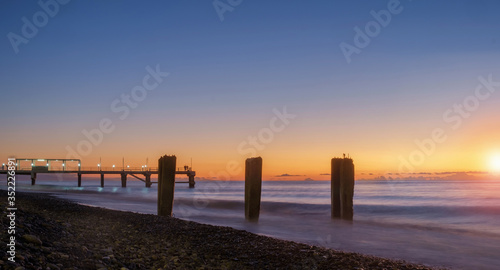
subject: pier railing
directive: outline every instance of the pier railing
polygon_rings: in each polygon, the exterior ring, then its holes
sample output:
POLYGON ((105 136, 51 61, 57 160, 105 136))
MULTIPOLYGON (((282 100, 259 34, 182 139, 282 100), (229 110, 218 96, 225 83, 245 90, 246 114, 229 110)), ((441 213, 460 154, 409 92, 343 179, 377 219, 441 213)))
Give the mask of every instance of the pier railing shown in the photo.
MULTIPOLYGON (((77 166, 72 164, 68 165, 64 163, 62 164, 52 164, 48 161, 46 165, 37 165, 34 161, 34 159, 23 160, 26 161, 32 161, 31 165, 17 164, 15 171, 16 175, 30 175, 33 186, 36 182, 37 174, 46 173, 62 174, 73 173, 77 175, 78 179, 78 187, 81 187, 82 183, 82 175, 100 175, 101 183, 101 187, 104 187, 104 175, 121 175, 122 188, 127 186, 127 176, 130 176, 145 183, 146 187, 151 187, 152 184, 157 182, 151 181, 152 175, 159 173, 158 168, 144 165, 140 167, 130 167, 132 166, 122 167, 113 166, 111 167, 94 166, 88 167, 82 167, 79 162, 77 166)), ((188 181, 179 181, 175 183, 188 183, 190 188, 194 188, 195 184, 195 178, 196 172, 192 170, 188 165, 183 167, 180 167, 173 173, 181 175, 185 175, 188 177, 188 181)), ((9 177, 8 171, 4 164, 0 171, 0 174, 5 174, 9 177)))
MULTIPOLYGON (((66 166, 68 167, 57 166, 53 166, 51 167, 46 167, 47 172, 48 171, 104 171, 143 171, 145 172, 152 171, 156 172, 158 170, 157 167, 124 167, 126 168, 118 167, 102 167, 98 166, 90 167, 66 166)), ((39 169, 40 167, 44 167, 46 166, 20 166, 16 168, 16 170, 25 171, 29 171, 39 169)))

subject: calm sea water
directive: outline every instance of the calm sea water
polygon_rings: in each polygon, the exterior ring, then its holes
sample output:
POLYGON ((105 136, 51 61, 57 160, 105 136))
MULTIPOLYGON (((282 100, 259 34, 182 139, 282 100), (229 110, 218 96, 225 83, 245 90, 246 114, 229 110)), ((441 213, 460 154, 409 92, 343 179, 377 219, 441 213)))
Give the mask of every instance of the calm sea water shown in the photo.
MULTIPOLYGON (((354 219, 352 223, 330 219, 330 183, 326 181, 263 181, 261 215, 258 223, 247 223, 244 218, 244 182, 198 181, 195 189, 189 189, 186 184, 176 184, 174 214, 179 218, 210 224, 228 226, 264 235, 337 249, 405 260, 435 266, 443 266, 458 269, 500 269, 500 181, 355 181, 354 219)), ((127 188, 121 188, 119 181, 107 180, 105 188, 100 188, 97 179, 84 179, 82 188, 76 188, 76 179, 67 176, 63 181, 38 180, 37 186, 31 186, 28 180, 18 180, 18 189, 52 193, 85 204, 113 209, 156 214, 157 189, 155 185, 148 190, 141 182, 129 179, 127 188)))

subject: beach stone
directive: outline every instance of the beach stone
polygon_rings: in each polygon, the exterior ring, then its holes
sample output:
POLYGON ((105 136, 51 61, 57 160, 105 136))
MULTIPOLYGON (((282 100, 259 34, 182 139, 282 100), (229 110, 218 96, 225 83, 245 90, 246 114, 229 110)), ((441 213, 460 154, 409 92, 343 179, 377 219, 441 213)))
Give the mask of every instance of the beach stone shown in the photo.
POLYGON ((23 239, 28 242, 31 243, 42 246, 42 241, 37 237, 33 235, 27 234, 26 234, 22 236, 23 239))
POLYGON ((42 223, 41 225, 46 228, 49 229, 51 229, 53 226, 51 224, 47 223, 42 223))
POLYGON ((53 252, 47 255, 48 260, 49 259, 51 260, 55 260, 59 257, 58 256, 57 252, 53 252))
POLYGON ((51 269, 55 269, 58 270, 61 268, 56 265, 51 263, 48 263, 47 266, 48 267, 51 269))
POLYGON ((112 254, 113 252, 113 251, 112 247, 109 247, 105 249, 101 249, 101 252, 112 254))

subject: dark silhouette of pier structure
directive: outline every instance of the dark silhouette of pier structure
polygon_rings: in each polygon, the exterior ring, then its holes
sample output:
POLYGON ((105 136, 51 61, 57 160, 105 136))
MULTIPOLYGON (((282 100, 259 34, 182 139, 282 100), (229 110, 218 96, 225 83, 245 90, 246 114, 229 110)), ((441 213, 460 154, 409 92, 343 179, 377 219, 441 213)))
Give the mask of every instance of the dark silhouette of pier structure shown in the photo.
MULTIPOLYGON (((104 187, 104 175, 121 175, 121 186, 126 188, 127 182, 127 178, 129 175, 145 183, 145 186, 149 188, 153 184, 158 182, 154 181, 151 181, 151 175, 158 174, 158 169, 149 167, 146 165, 140 168, 136 167, 122 166, 122 168, 116 168, 114 164, 113 167, 105 168, 99 164, 93 168, 82 168, 80 159, 47 159, 21 158, 16 160, 15 175, 30 175, 32 185, 36 185, 36 180, 37 174, 45 173, 62 174, 77 174, 78 180, 78 187, 81 187, 82 181, 82 175, 100 175, 100 181, 101 187, 104 187)), ((176 175, 185 175, 188 177, 188 181, 179 181, 174 183, 188 183, 190 188, 195 188, 195 177, 196 173, 190 166, 184 166, 183 171, 178 168, 175 172, 176 175)), ((2 165, 2 169, 0 170, 0 174, 6 174, 8 177, 8 169, 6 165, 2 165)))
MULTIPOLYGON (((126 187, 127 177, 129 175, 145 183, 148 188, 154 183, 158 183, 158 215, 165 216, 172 216, 174 197, 174 183, 188 183, 190 188, 194 188, 195 184, 194 178, 196 174, 191 167, 185 165, 182 171, 176 165, 176 155, 170 156, 165 155, 158 160, 158 168, 150 168, 145 165, 140 168, 125 167, 123 162, 121 170, 113 165, 112 169, 108 168, 102 168, 100 163, 92 169, 85 169, 81 167, 81 161, 77 159, 16 159, 15 175, 31 175, 32 185, 36 184, 36 176, 40 173, 73 173, 78 175, 78 187, 81 187, 81 176, 85 174, 101 175, 101 187, 104 187, 104 175, 109 174, 121 175, 121 181, 122 187, 126 187), (175 178, 177 174, 187 175, 189 180, 182 182, 176 182, 175 178), (158 174, 158 182, 151 182, 151 174, 158 174), (22 162, 29 164, 23 166, 22 162)), ((353 160, 344 154, 343 158, 331 158, 331 217, 335 219, 353 220, 353 213, 354 179, 355 173, 353 160)), ((248 221, 257 222, 259 218, 262 180, 262 157, 247 158, 245 165, 245 217, 248 221)), ((9 169, 3 164, 0 174, 5 174, 9 177, 9 169)))

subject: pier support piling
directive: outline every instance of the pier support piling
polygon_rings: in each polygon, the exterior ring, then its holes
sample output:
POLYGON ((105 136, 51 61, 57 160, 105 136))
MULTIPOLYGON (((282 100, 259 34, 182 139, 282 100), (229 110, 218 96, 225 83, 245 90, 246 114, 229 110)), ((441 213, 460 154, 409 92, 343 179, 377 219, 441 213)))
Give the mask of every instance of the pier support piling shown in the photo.
POLYGON ((35 185, 36 181, 36 173, 32 172, 31 173, 31 184, 34 185, 35 185))
POLYGON ((341 218, 347 220, 353 220, 353 206, 354 184, 354 167, 353 160, 349 158, 333 158, 331 161, 331 214, 332 218, 341 218))
POLYGON ((104 186, 104 174, 101 173, 100 182, 102 189, 104 186))
POLYGON ((189 188, 193 188, 195 187, 195 183, 194 178, 195 176, 191 171, 188 175, 189 179, 189 188))
POLYGON ((148 188, 150 188, 152 184, 151 181, 151 174, 145 174, 145 186, 148 188))
POLYGON ((245 165, 245 218, 249 221, 258 221, 259 217, 260 209, 261 196, 262 176, 262 157, 257 157, 255 158, 247 158, 245 165))
POLYGON ((165 155, 159 159, 158 164, 158 215, 163 216, 172 216, 172 212, 174 199, 175 177, 176 167, 176 156, 169 156, 165 155))
POLYGON ((78 187, 81 187, 82 181, 82 174, 80 173, 76 174, 78 175, 78 187))
POLYGON ((121 173, 121 186, 122 188, 126 188, 127 180, 127 174, 125 173, 121 173))

